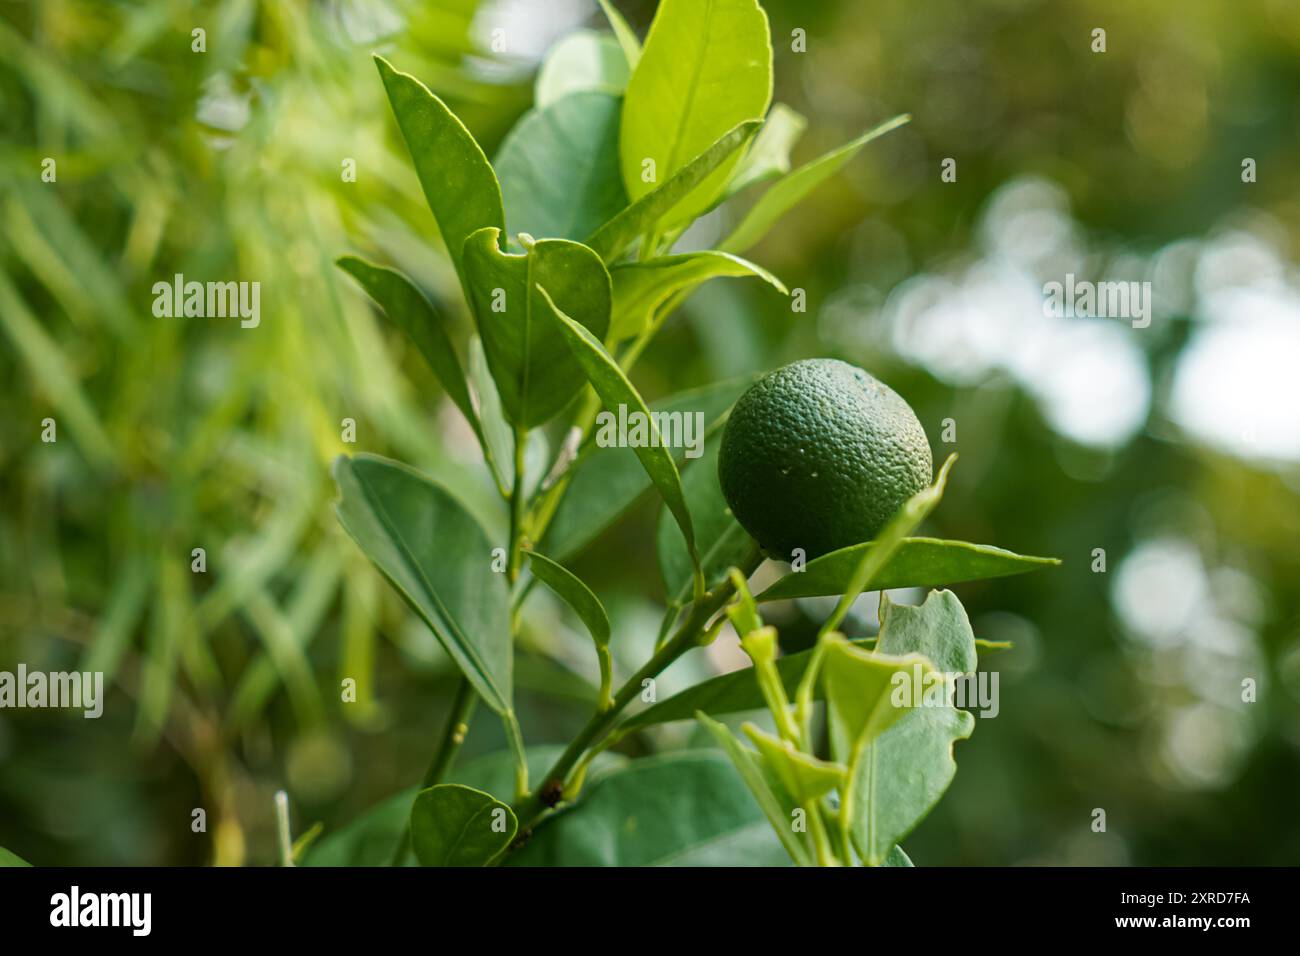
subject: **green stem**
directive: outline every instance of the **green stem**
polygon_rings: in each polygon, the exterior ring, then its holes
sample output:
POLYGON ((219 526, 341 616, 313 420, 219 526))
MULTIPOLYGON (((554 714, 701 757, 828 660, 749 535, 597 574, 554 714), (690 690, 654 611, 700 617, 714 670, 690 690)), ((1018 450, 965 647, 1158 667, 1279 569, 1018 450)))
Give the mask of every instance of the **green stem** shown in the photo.
POLYGON ((839 811, 836 816, 836 820, 839 836, 841 854, 847 866, 854 866, 851 835, 851 824, 849 808, 849 803, 851 783, 846 785, 846 791, 843 797, 839 811))
MULTIPOLYGON (((438 747, 421 781, 420 790, 428 789, 439 783, 451 765, 454 758, 465 738, 478 698, 477 694, 465 678, 461 677, 458 682, 450 711, 448 715, 438 747)), ((389 865, 398 866, 403 864, 410 847, 409 821, 403 828, 389 865)))
POLYGON ((514 478, 510 500, 510 546, 507 569, 508 580, 513 585, 517 579, 520 570, 525 498, 525 452, 527 437, 527 429, 515 425, 514 431, 514 478))
POLYGON ((638 256, 639 261, 643 262, 647 261, 655 256, 661 235, 658 230, 653 229, 643 237, 643 241, 638 256))
MULTIPOLYGON (((621 712, 642 690, 643 682, 654 678, 686 652, 697 645, 711 617, 734 594, 734 586, 728 578, 694 604, 686 619, 677 630, 619 690, 614 697, 612 709, 597 711, 569 744, 543 779, 546 783, 515 808, 521 831, 526 830, 548 809, 541 803, 540 792, 547 789, 547 784, 557 781, 562 788, 571 771, 588 748, 598 744, 615 725, 621 712)), ((747 577, 761 561, 761 556, 755 548, 741 569, 747 577)))
POLYGON ((811 753, 813 742, 811 738, 811 719, 813 707, 813 697, 815 686, 821 667, 824 654, 824 641, 819 637, 804 673, 796 689, 795 720, 799 728, 804 749, 811 753))
POLYGON ((819 866, 825 867, 838 865, 837 859, 832 848, 826 827, 821 815, 821 807, 814 801, 807 809, 809 824, 809 832, 813 842, 819 866))
POLYGON ((286 791, 280 790, 275 793, 274 799, 276 814, 277 834, 281 867, 294 867, 293 844, 290 822, 288 797, 286 791))
POLYGON ((515 759, 515 801, 523 800, 529 796, 529 777, 526 759, 526 753, 522 736, 517 717, 512 710, 503 715, 503 721, 509 745, 515 759))
POLYGON ((656 638, 655 649, 661 648, 668 638, 673 624, 681 612, 683 605, 676 601, 671 601, 666 609, 656 638))
POLYGON ((600 673, 600 685, 598 699, 598 710, 608 710, 613 707, 612 688, 612 656, 607 644, 600 644, 596 647, 600 673))
MULTIPOLYGON (((510 545, 507 568, 508 581, 513 588, 519 578, 525 536, 526 476, 525 461, 528 429, 516 424, 513 429, 514 445, 514 471, 510 502, 510 545)), ((502 715, 506 736, 515 761, 515 796, 518 801, 528 794, 528 772, 525 748, 517 717, 512 709, 502 715)), ((522 604, 513 602, 510 611, 510 633, 512 644, 518 631, 522 604)))
MULTIPOLYGON (((540 542, 556 511, 573 473, 573 467, 579 459, 576 455, 568 469, 561 475, 545 490, 539 489, 530 507, 529 525, 534 541, 540 542)), ((579 441, 579 449, 601 408, 600 402, 594 391, 588 390, 586 397, 574 417, 569 429, 577 428, 582 437, 579 441)))

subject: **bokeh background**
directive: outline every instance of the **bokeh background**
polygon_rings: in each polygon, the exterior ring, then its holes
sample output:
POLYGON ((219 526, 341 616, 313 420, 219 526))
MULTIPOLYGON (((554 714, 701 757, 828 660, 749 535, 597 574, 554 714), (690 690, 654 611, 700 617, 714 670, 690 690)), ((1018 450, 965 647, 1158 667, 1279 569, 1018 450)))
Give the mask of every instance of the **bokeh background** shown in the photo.
MULTIPOLYGON (((980 637, 1016 645, 984 663, 1001 673, 1001 713, 958 747, 959 776, 939 808, 905 844, 917 864, 1294 864, 1300 861, 1300 195, 1300 6, 1290 0, 1219 3, 1021 0, 766 0, 776 47, 777 96, 810 119, 795 161, 811 158, 900 111, 915 121, 873 145, 778 226, 750 256, 808 295, 806 314, 757 284, 717 281, 694 296, 637 365, 635 381, 648 398, 814 354, 846 358, 886 380, 915 406, 937 450, 962 456, 930 533, 1064 558, 1058 570, 959 588, 980 637), (1153 322, 1045 318, 1041 287, 1065 277, 1152 281, 1153 322), (958 180, 940 182, 940 162, 952 157, 958 180), (1107 833, 1092 832, 1093 809, 1107 811, 1107 833), (1093 29, 1106 29, 1106 52, 1092 52, 1093 29), (807 52, 791 51, 794 29, 806 30, 807 52), (1242 701, 1242 679, 1256 681, 1257 701, 1242 701)), ((465 311, 369 57, 377 48, 447 99, 490 153, 528 105, 538 60, 569 29, 605 26, 591 0, 152 0, 0 0, 0 669, 103 669, 111 684, 103 719, 60 711, 0 711, 0 844, 38 864, 266 863, 273 859, 272 792, 287 788, 299 831, 318 821, 331 830, 420 775, 450 699, 448 662, 335 525, 327 464, 341 451, 369 450, 408 460, 453 487, 493 529, 505 520, 466 430, 417 357, 330 263, 348 250, 403 266, 451 309, 465 311), (173 276, 261 281, 262 324, 153 318, 150 287, 173 276), (359 681, 358 703, 338 702, 342 677, 359 681), (190 573, 192 548, 207 549, 208 573, 190 573), (342 418, 357 421, 357 445, 341 443, 342 418), (191 833, 192 808, 207 809, 207 833, 191 833), (44 418, 57 419, 58 442, 40 442, 44 418), (207 53, 191 52, 193 28, 207 30, 207 53), (57 160, 57 183, 40 181, 44 158, 57 160)), ((589 713, 594 666, 578 625, 539 599, 517 664, 521 718, 530 744, 563 742, 589 713)), ((626 668, 652 639, 659 617, 652 505, 617 526, 576 565, 610 606, 626 668)), ((736 662, 723 641, 670 676, 679 685, 736 662)), ((500 729, 481 716, 466 745, 467 758, 501 748, 500 729)), ((631 752, 703 742, 680 726, 634 743, 631 752)), ((824 607, 779 608, 781 626, 796 636, 824 607)), ((687 240, 704 242, 738 211, 725 207, 687 240)), ((653 0, 617 4, 643 33, 653 0)))

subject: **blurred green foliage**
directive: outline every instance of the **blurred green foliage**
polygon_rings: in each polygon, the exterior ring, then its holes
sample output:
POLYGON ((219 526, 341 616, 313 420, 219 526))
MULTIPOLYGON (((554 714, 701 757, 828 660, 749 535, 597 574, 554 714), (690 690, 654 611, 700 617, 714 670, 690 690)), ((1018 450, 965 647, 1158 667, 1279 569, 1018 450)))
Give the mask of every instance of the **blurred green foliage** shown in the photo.
MULTIPOLYGON (((327 464, 345 448, 393 454, 447 483, 494 529, 505 519, 470 435, 418 359, 331 263, 350 250, 403 268, 452 311, 465 311, 369 57, 377 49, 446 99, 491 155, 531 99, 532 74, 545 47, 573 26, 605 27, 594 4, 578 0, 333 0, 329 2, 0 0, 0 494, 0 669, 104 669, 112 685, 102 720, 58 711, 0 712, 0 844, 37 863, 266 863, 273 858, 271 793, 288 788, 299 832, 320 819, 331 829, 418 777, 450 699, 448 663, 336 527, 327 464), (262 323, 153 317, 151 287, 174 276, 262 282, 262 323), (358 680, 358 703, 338 703, 341 678, 358 680), (342 443, 342 419, 356 420, 357 445, 342 443), (207 810, 207 833, 191 832, 193 808, 207 810), (41 442, 43 419, 56 419, 58 442, 41 442), (207 573, 189 571, 196 547, 207 552, 207 573)), ((899 111, 915 120, 867 149, 748 254, 807 295, 807 313, 744 283, 716 283, 695 294, 637 364, 637 385, 648 398, 816 354, 860 363, 910 400, 938 450, 962 455, 931 533, 1065 558, 1062 570, 960 588, 978 637, 1016 644, 981 663, 1001 673, 1001 714, 956 751, 961 770, 947 798, 906 845, 917 863, 1295 863, 1300 857, 1294 798, 1300 787, 1300 455, 1215 438, 1177 414, 1184 360, 1210 325, 1223 288, 1263 289, 1285 321, 1300 322, 1294 254, 1300 231, 1293 171, 1300 166, 1300 9, 1285 0, 1237 4, 926 0, 770 2, 779 99, 810 118, 795 160, 818 155, 899 111), (1148 330, 1111 322, 1096 371, 1128 362, 1137 378, 1115 380, 1074 365, 1078 352, 1048 348, 1024 368, 989 356, 1015 344, 992 334, 1028 274, 1060 277, 1065 262, 1085 273, 1150 275, 1167 303, 1148 330), (903 292, 919 287, 939 303, 919 342, 903 292), (1258 183, 1242 183, 1242 157, 1257 161, 1258 183), (1257 701, 1241 701, 1241 679, 1257 680, 1257 701), (946 157, 956 158, 957 182, 939 180, 946 157), (1092 832, 1094 808, 1107 811, 1107 833, 1092 832)), ((596 679, 579 622, 542 603, 518 664, 519 706, 533 745, 565 740, 586 716, 596 679)), ((615 661, 643 657, 659 622, 640 591, 652 575, 655 509, 643 508, 574 565, 612 611, 615 661)), ((1240 410, 1239 390, 1260 406, 1265 437, 1281 403, 1283 439, 1300 430, 1291 391, 1267 372, 1215 381, 1212 404, 1240 410)), ((668 690, 729 663, 721 645, 670 672, 668 690)), ((500 731, 488 720, 475 725, 466 754, 500 749, 500 731)), ((795 602, 779 610, 783 641, 814 624, 795 602)), ((628 743, 641 752, 700 734, 679 726, 628 743)), ((618 5, 643 32, 653 0, 618 5)), ((874 626, 866 604, 854 627, 874 626)))

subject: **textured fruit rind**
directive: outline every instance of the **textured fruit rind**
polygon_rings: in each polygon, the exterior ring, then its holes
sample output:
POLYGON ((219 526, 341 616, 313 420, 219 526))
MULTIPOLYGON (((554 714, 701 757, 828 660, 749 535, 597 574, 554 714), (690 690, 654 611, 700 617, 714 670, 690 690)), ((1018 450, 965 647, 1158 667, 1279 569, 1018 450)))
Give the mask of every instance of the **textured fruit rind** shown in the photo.
POLYGON ((802 549, 808 559, 873 538, 906 500, 932 483, 933 462, 927 437, 913 410, 896 392, 859 368, 838 360, 812 359, 789 364, 766 375, 737 401, 724 432, 719 460, 719 477, 722 490, 737 520, 772 557, 789 560, 796 549, 802 549))

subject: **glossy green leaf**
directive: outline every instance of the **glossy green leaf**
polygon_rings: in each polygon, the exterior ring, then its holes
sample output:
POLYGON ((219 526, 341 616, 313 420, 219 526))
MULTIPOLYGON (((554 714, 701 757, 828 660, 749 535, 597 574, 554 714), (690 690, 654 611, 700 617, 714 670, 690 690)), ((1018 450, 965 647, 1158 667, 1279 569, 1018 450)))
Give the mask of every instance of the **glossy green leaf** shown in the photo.
POLYGON ((444 326, 445 320, 417 287, 403 274, 395 270, 372 264, 349 254, 336 260, 336 264, 355 279, 415 345, 448 395, 470 424, 483 447, 488 447, 472 403, 465 376, 455 350, 444 326))
POLYGON ((641 45, 638 38, 625 19, 609 0, 598 0, 617 41, 623 52, 629 69, 634 69, 639 61, 641 54, 641 45))
POLYGON ((755 184, 768 181, 788 173, 791 167, 790 154, 807 126, 807 120, 796 111, 782 103, 776 103, 772 107, 763 126, 736 167, 723 195, 731 196, 755 184))
POLYGON ((846 769, 843 765, 826 761, 798 750, 789 742, 766 732, 751 723, 746 723, 741 728, 754 744, 764 764, 772 770, 785 788, 803 807, 844 785, 846 769))
POLYGON ((586 785, 577 803, 540 822, 528 842, 505 860, 507 865, 542 866, 769 866, 787 863, 787 855, 726 756, 715 751, 688 751, 663 754, 631 762, 624 767, 595 777, 586 785))
POLYGON ((561 565, 539 553, 530 551, 528 555, 532 572, 567 604, 581 619, 597 645, 606 646, 610 642, 611 630, 608 615, 598 598, 584 582, 561 565))
MULTIPOLYGON (((627 85, 620 136, 620 161, 628 196, 639 200, 659 183, 665 182, 737 123, 765 116, 772 96, 772 50, 767 17, 756 0, 660 0, 639 61, 627 85), (648 182, 643 174, 647 161, 653 161, 655 178, 648 182)), ((678 202, 669 217, 672 222, 688 221, 707 209, 723 188, 739 157, 730 156, 678 202)))
POLYGON ((504 253, 499 249, 497 229, 489 228, 473 234, 465 243, 465 269, 470 282, 470 298, 487 359, 506 417, 517 425, 530 428, 548 421, 587 383, 582 363, 572 354, 537 288, 542 286, 573 321, 599 342, 608 330, 611 296, 609 277, 602 262, 585 245, 561 239, 541 239, 523 254, 504 253))
POLYGON ((413 76, 397 71, 382 57, 376 56, 375 61, 384 84, 392 109, 410 151, 421 186, 463 287, 468 291, 462 260, 462 249, 467 238, 477 230, 488 227, 504 230, 505 222, 500 186, 487 158, 471 134, 445 104, 413 76))
MULTIPOLYGON (((634 714, 620 725, 620 732, 642 729, 654 725, 692 718, 699 712, 710 715, 720 715, 760 709, 766 706, 753 668, 747 667, 705 680, 634 714)), ((776 667, 787 695, 792 697, 812 657, 812 650, 777 658, 776 667)), ((851 642, 860 647, 869 647, 873 639, 851 642)))
POLYGON ((511 808, 483 791, 457 784, 442 784, 422 791, 416 796, 410 815, 412 849, 421 865, 432 867, 474 867, 487 865, 509 846, 518 828, 518 822, 511 808))
MULTIPOLYGON (((940 706, 913 707, 893 726, 869 744, 856 765, 849 797, 853 803, 851 834, 860 856, 873 866, 886 862, 892 846, 906 837, 937 803, 955 776, 954 743, 971 736, 975 717, 946 701, 940 706)), ((947 675, 973 673, 977 663, 974 636, 963 606, 950 591, 932 591, 920 607, 882 603, 882 626, 878 647, 881 652, 894 655, 920 653, 947 675)))
MULTIPOLYGON (((524 115, 505 140, 494 164, 504 197, 507 226, 512 234, 526 233, 534 237, 581 240, 628 205, 618 168, 616 148, 621 100, 607 92, 584 91, 572 93, 524 115)), ((615 48, 613 54, 621 59, 622 53, 615 48)))
MULTIPOLYGON (((591 440, 583 449, 573 467, 570 483, 543 540, 545 551, 557 560, 567 561, 625 514, 650 491, 653 485, 633 450, 625 447, 603 447, 591 440)), ((674 395, 651 406, 653 413, 703 414, 707 432, 715 431, 734 402, 755 381, 755 376, 743 376, 674 395)), ((675 460, 682 464, 685 449, 670 449, 675 460)))
POLYGON ((486 703, 501 715, 510 714, 512 693, 512 653, 507 612, 509 598, 505 576, 491 571, 492 542, 462 504, 436 483, 401 463, 370 455, 340 456, 332 469, 342 497, 335 509, 341 523, 367 556, 434 633, 439 642, 486 703))
POLYGON ((696 713, 697 719, 714 737, 725 752, 791 859, 799 866, 813 866, 814 856, 807 842, 807 838, 794 830, 793 821, 794 800, 770 771, 763 764, 756 753, 743 745, 726 726, 702 713, 696 713))
POLYGON ((0 847, 0 868, 28 868, 32 865, 5 848, 0 847))
POLYGON ((738 257, 715 251, 703 251, 660 257, 641 262, 618 265, 610 270, 613 292, 613 314, 608 340, 614 342, 640 333, 649 323, 657 310, 669 297, 679 293, 688 294, 706 280, 723 277, 758 277, 783 294, 788 294, 788 290, 780 280, 763 268, 738 257))
MULTIPOLYGON (((534 102, 539 111, 574 93, 595 91, 620 98, 630 76, 630 68, 624 51, 616 37, 589 30, 577 30, 560 39, 547 54, 538 73, 534 89, 534 102)), ((617 177, 617 142, 618 114, 621 110, 621 100, 614 101, 613 148, 608 151, 617 177)), ((504 188, 506 177, 497 162, 496 167, 504 188)), ((506 191, 506 209, 513 214, 508 190, 506 191)))
POLYGON ((651 229, 714 171, 726 167, 727 163, 761 126, 761 120, 745 120, 721 135, 715 142, 654 189, 642 195, 592 234, 587 243, 606 263, 612 262, 641 234, 651 229))
MULTIPOLYGON (((682 475, 683 490, 690 513, 706 587, 711 588, 722 580, 730 569, 740 565, 756 546, 754 539, 736 522, 721 491, 717 470, 717 462, 721 439, 721 429, 717 429, 705 443, 702 456, 697 460, 687 460, 682 475)), ((665 511, 660 517, 656 533, 656 548, 659 567, 669 597, 679 603, 690 597, 694 565, 669 514, 665 511)))
MULTIPOLYGON (((506 419, 496 384, 492 378, 482 340, 477 334, 470 338, 467 359, 467 378, 489 454, 495 462, 512 462, 514 440, 509 423, 506 419)), ((513 482, 513 476, 507 475, 500 479, 507 489, 513 482)))
POLYGON ((636 412, 648 419, 651 436, 649 444, 636 446, 633 450, 676 521, 697 569, 699 564, 691 518, 682 487, 680 474, 671 452, 662 445, 649 410, 618 364, 595 337, 561 310, 546 291, 539 286, 539 292, 552 307, 551 316, 583 369, 606 410, 616 415, 621 404, 629 414, 636 412))
POLYGON ((609 696, 612 679, 612 661, 608 647, 611 636, 611 626, 606 610, 594 592, 578 577, 558 563, 535 551, 529 551, 531 572, 557 595, 577 614, 589 632, 596 646, 601 678, 601 696, 600 705, 603 709, 611 703, 609 696))
POLYGON ((909 498, 886 524, 876 539, 876 546, 864 552, 849 576, 847 584, 836 607, 821 629, 821 633, 836 629, 856 599, 871 586, 903 541, 928 515, 942 498, 948 475, 957 457, 955 452, 945 461, 932 485, 909 498))
POLYGON ((921 654, 888 655, 858 647, 836 634, 828 634, 823 640, 826 646, 820 677, 827 705, 827 719, 832 755, 837 761, 848 765, 853 773, 857 758, 865 746, 899 721, 911 707, 895 705, 893 694, 895 680, 919 678, 922 683, 930 679, 935 669, 921 654))
POLYGON ((761 196, 735 229, 719 246, 722 250, 734 253, 743 253, 760 240, 781 217, 803 199, 811 190, 838 171, 869 142, 909 121, 910 116, 900 115, 881 124, 854 140, 792 171, 777 181, 761 196))
MULTIPOLYGON (((955 583, 1002 577, 1024 573, 1060 564, 1058 559, 1024 556, 992 546, 928 538, 905 538, 870 583, 873 591, 905 587, 941 587, 955 583)), ((756 597, 759 602, 841 594, 848 588, 853 571, 876 543, 868 542, 829 553, 808 562, 803 571, 785 575, 756 597)))

